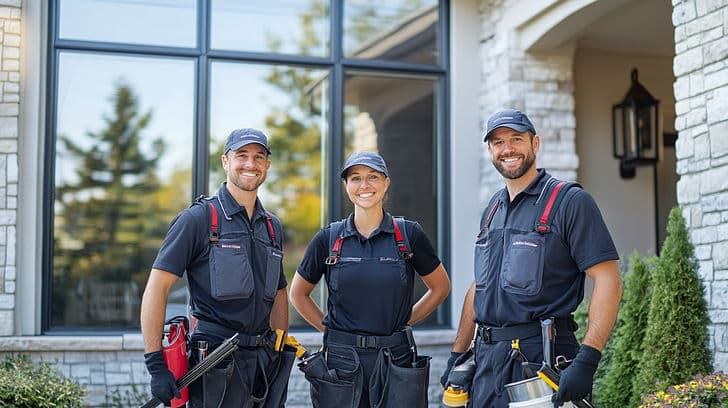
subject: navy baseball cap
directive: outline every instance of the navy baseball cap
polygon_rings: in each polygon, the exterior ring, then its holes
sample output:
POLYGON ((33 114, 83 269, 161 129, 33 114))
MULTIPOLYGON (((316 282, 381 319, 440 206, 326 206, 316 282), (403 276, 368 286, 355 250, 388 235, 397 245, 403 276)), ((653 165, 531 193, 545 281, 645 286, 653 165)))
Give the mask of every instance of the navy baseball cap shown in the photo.
POLYGON ((271 154, 266 135, 260 130, 252 128, 243 128, 232 131, 228 138, 227 142, 224 149, 223 154, 227 154, 231 150, 236 151, 242 147, 251 143, 257 143, 264 147, 267 153, 271 154))
POLYGON ((360 152, 350 155, 341 171, 341 178, 346 180, 347 173, 350 168, 357 165, 363 165, 382 173, 388 178, 388 172, 385 161, 379 154, 371 152, 360 152))
POLYGON ((518 110, 512 109, 502 109, 492 114, 487 121, 486 130, 483 141, 486 142, 493 131, 500 127, 507 127, 521 133, 528 131, 535 135, 536 131, 532 123, 526 114, 518 110))

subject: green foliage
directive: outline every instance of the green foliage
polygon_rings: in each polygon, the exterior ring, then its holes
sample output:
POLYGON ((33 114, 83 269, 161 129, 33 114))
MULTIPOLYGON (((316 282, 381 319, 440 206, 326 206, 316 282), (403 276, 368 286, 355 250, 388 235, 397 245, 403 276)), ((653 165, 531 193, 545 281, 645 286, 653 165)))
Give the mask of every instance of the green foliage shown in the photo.
POLYGON ((728 407, 728 375, 719 372, 705 376, 696 375, 691 381, 681 384, 668 387, 666 391, 661 391, 647 395, 643 398, 641 408, 693 408, 728 407))
MULTIPOLYGON (((614 342, 611 338, 605 345, 602 351, 602 357, 595 373, 593 385, 593 399, 597 402, 604 386, 604 381, 613 361, 614 347, 614 342)), ((588 321, 588 312, 590 299, 584 299, 575 312, 574 317, 579 327, 575 334, 576 338, 580 341, 583 339, 587 329, 588 321)), ((619 324, 619 321, 616 321, 614 331, 619 324)))
POLYGON ((78 384, 73 381, 62 376, 45 362, 32 362, 28 356, 21 355, 6 357, 4 361, 0 363, 0 407, 27 408, 74 408, 82 406, 82 398, 85 394, 85 390, 78 384))
POLYGON ((689 240, 688 232, 678 206, 670 212, 667 230, 667 235, 661 254, 656 263, 652 278, 653 288, 645 337, 643 344, 643 353, 639 363, 634 392, 641 395, 660 390, 664 390, 668 385, 681 383, 700 373, 708 373, 712 371, 711 355, 707 345, 707 326, 709 322, 701 280, 697 274, 697 263, 694 257, 694 249, 689 240))
POLYGON ((107 407, 121 408, 143 406, 151 397, 151 395, 145 391, 146 387, 132 384, 130 388, 123 389, 119 387, 109 392, 109 393, 106 397, 106 401, 105 403, 107 407))
POLYGON ((654 263, 655 259, 643 260, 636 252, 631 255, 630 262, 630 272, 625 276, 623 296, 618 319, 620 322, 608 344, 613 344, 613 359, 604 380, 603 385, 596 394, 596 405, 607 407, 636 407, 639 402, 639 394, 633 393, 633 380, 637 371, 638 363, 642 356, 642 343, 647 325, 650 297, 650 273, 649 266, 654 263))

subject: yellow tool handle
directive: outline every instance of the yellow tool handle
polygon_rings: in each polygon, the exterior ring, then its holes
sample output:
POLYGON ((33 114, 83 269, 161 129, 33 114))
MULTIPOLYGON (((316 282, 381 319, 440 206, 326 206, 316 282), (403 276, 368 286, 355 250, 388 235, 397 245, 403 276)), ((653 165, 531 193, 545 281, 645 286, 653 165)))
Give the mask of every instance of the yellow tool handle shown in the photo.
POLYGON ((274 346, 274 350, 279 352, 283 350, 285 343, 286 337, 287 339, 286 331, 282 329, 276 329, 275 332, 276 336, 274 346))
POLYGON ((537 371, 537 375, 553 389, 558 392, 558 383, 555 382, 550 378, 541 370, 537 371))
POLYGON ((285 345, 287 345, 295 348, 296 350, 296 357, 300 359, 306 357, 307 355, 307 350, 296 340, 294 336, 288 334, 285 338, 285 345))

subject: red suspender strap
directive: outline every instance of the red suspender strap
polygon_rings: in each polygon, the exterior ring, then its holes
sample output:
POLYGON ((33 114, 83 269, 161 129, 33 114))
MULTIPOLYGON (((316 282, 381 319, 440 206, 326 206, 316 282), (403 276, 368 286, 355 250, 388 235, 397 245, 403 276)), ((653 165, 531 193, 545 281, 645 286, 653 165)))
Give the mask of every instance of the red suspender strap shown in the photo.
MULTIPOLYGON (((392 217, 396 243, 401 254, 405 260, 412 258, 413 254, 407 247, 404 236, 401 230, 396 218, 392 217)), ((403 223, 404 228, 404 220, 402 217, 403 223)))
POLYGON ((279 248, 278 244, 275 238, 275 233, 272 222, 272 218, 270 214, 266 211, 265 215, 268 228, 268 230, 272 244, 273 247, 277 249, 279 248))
POLYGON ((487 229, 494 214, 499 206, 501 200, 497 200, 496 202, 491 208, 488 213, 485 221, 483 227, 483 229, 487 229))
POLYGON ((553 189, 550 195, 547 203, 536 227, 536 231, 543 233, 549 232, 550 228, 547 222, 553 206, 556 199, 560 190, 567 182, 559 181, 553 189))
POLYGON ((209 237, 209 243, 217 243, 219 238, 219 234, 218 229, 219 226, 218 221, 218 217, 216 209, 212 202, 208 202, 209 206, 211 210, 211 219, 209 237))
POLYGON ((401 252, 406 253, 408 252, 402 233, 396 220, 393 216, 392 218, 395 236, 395 239, 398 247, 401 252))
POLYGON ((336 239, 331 250, 331 254, 325 259, 325 265, 335 265, 338 261, 340 257, 341 248, 343 244, 343 238, 341 234, 339 234, 336 239))

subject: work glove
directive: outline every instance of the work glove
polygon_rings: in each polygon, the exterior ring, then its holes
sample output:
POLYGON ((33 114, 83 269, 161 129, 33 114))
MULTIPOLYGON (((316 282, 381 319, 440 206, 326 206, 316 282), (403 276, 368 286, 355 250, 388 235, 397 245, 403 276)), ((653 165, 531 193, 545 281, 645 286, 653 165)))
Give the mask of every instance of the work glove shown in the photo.
POLYGON ((152 376, 150 384, 152 395, 160 400, 165 406, 169 406, 173 397, 181 398, 181 394, 176 385, 175 378, 164 361, 162 351, 157 351, 144 354, 145 363, 148 371, 152 376))
POLYGON ((570 365, 562 371, 558 385, 559 387, 558 392, 553 395, 552 400, 555 408, 559 407, 566 402, 571 401, 579 401, 583 399, 588 398, 591 393, 593 384, 593 378, 599 362, 601 358, 601 352, 587 345, 581 345, 580 349, 570 365))
POLYGON ((453 367, 454 363, 460 356, 464 354, 464 352, 451 352, 447 364, 446 368, 443 373, 440 379, 440 383, 444 390, 447 386, 447 381, 450 373, 453 367))

